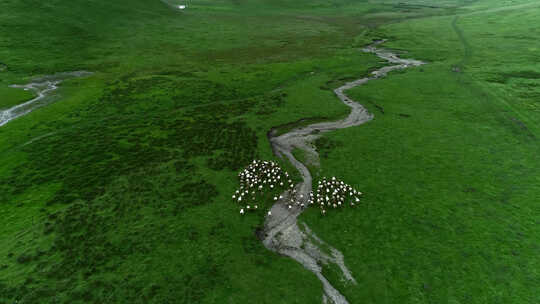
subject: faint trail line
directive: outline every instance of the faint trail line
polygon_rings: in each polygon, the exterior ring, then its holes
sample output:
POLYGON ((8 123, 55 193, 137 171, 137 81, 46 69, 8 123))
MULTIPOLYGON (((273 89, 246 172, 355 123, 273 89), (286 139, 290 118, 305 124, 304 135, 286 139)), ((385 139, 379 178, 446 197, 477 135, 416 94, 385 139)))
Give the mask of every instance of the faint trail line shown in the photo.
MULTIPOLYGON (((463 59, 458 64, 458 66, 462 72, 466 70, 466 66, 469 64, 474 52, 472 47, 468 41, 463 30, 459 27, 458 22, 460 17, 475 15, 481 13, 486 13, 521 9, 527 7, 540 7, 540 1, 538 2, 525 5, 520 5, 505 7, 498 9, 488 10, 475 13, 464 14, 456 15, 452 22, 452 27, 464 48, 463 59)), ((538 133, 538 130, 535 126, 534 120, 530 117, 526 111, 520 111, 516 106, 502 98, 489 98, 490 102, 493 100, 497 101, 505 107, 509 109, 522 121, 526 122, 527 127, 529 130, 534 129, 534 132, 530 131, 535 137, 538 133)), ((464 73, 459 73, 457 77, 461 83, 465 78, 475 79, 471 76, 464 73)), ((486 85, 482 85, 481 82, 476 82, 481 89, 489 93, 490 89, 486 85)), ((508 115, 505 119, 511 119, 508 115)))
POLYGON ((462 61, 459 63, 459 67, 463 70, 465 67, 469 62, 469 60, 472 56, 472 50, 471 46, 466 39, 464 35, 462 30, 458 27, 457 23, 459 18, 459 16, 455 16, 452 22, 452 27, 458 36, 458 37, 464 48, 464 53, 462 61))
POLYGON ((477 14, 493 13, 505 11, 522 9, 529 8, 535 8, 540 7, 540 1, 535 1, 537 2, 530 3, 520 4, 496 8, 470 12, 466 13, 458 14, 462 16, 479 15, 477 14))
MULTIPOLYGON (((298 227, 297 218, 304 209, 297 205, 289 209, 285 203, 288 197, 288 192, 284 192, 282 199, 271 207, 271 216, 266 216, 264 232, 260 237, 265 247, 272 251, 292 258, 316 275, 323 284, 323 303, 348 304, 347 299, 322 275, 322 266, 331 263, 336 264, 341 270, 346 281, 352 284, 357 283, 345 264, 343 254, 338 250, 328 245, 314 234, 304 222, 303 230, 298 227), (320 246, 330 247, 330 252, 324 252, 320 246)), ((363 49, 364 52, 372 53, 394 65, 383 67, 371 73, 372 76, 359 79, 345 84, 333 91, 337 97, 345 104, 351 108, 350 114, 345 119, 334 121, 317 123, 297 128, 278 136, 275 129, 269 132, 269 138, 274 154, 280 157, 285 156, 300 173, 303 181, 294 187, 304 198, 299 200, 307 205, 307 200, 312 189, 312 177, 306 166, 295 158, 292 153, 294 148, 301 149, 318 160, 318 156, 313 141, 319 137, 321 133, 360 125, 369 121, 373 118, 373 114, 369 113, 361 104, 351 99, 345 94, 346 90, 365 84, 369 81, 385 77, 390 71, 423 65, 424 62, 411 59, 402 59, 390 51, 375 47, 386 40, 380 40, 363 49)))

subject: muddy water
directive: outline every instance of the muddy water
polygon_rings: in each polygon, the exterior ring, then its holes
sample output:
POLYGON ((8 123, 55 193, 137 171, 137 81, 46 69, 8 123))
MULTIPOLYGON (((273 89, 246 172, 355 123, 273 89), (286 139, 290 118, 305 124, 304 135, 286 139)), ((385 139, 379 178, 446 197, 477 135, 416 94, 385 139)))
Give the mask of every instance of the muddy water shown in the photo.
MULTIPOLYGON (((297 222, 297 218, 304 209, 296 205, 290 209, 286 207, 287 193, 283 193, 284 199, 276 203, 271 210, 271 216, 266 217, 263 244, 270 250, 294 259, 316 275, 323 284, 323 303, 345 304, 349 301, 323 276, 321 265, 331 263, 335 264, 341 269, 343 278, 351 284, 356 284, 354 277, 345 265, 343 254, 338 250, 328 245, 314 234, 304 222, 300 228, 297 222), (321 248, 331 248, 325 251, 321 248)), ((373 114, 369 113, 361 104, 351 99, 345 94, 346 90, 362 85, 370 81, 385 77, 390 71, 419 66, 426 63, 416 60, 399 58, 396 54, 388 50, 376 48, 385 41, 378 41, 363 49, 364 52, 372 53, 392 64, 372 72, 371 76, 352 81, 334 90, 337 97, 345 104, 351 108, 349 116, 342 120, 318 123, 298 128, 279 136, 274 136, 272 131, 269 137, 274 153, 278 156, 287 158, 301 174, 303 181, 296 186, 297 192, 307 198, 312 189, 312 177, 306 165, 297 160, 292 154, 293 148, 299 148, 309 154, 311 159, 319 159, 313 143, 320 133, 361 125, 373 119, 373 114)))
POLYGON ((36 79, 29 83, 24 85, 13 85, 10 87, 34 91, 36 95, 36 97, 26 102, 7 109, 0 110, 0 127, 19 117, 23 116, 51 102, 52 100, 52 93, 57 89, 59 84, 63 81, 71 78, 80 77, 91 75, 91 72, 77 71, 73 72, 60 73, 43 77, 36 79))

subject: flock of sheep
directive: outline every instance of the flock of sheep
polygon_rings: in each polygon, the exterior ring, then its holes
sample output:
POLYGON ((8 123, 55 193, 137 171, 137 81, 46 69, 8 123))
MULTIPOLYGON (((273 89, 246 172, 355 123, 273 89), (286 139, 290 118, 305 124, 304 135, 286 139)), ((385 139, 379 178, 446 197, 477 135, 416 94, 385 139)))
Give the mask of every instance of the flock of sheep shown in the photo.
MULTIPOLYGON (((303 194, 297 193, 293 182, 288 173, 281 169, 275 162, 271 161, 254 160, 251 164, 238 174, 240 181, 240 187, 232 196, 233 200, 241 205, 240 214, 243 215, 247 212, 261 209, 265 202, 271 198, 275 201, 284 201, 289 209, 296 205, 297 207, 304 208, 314 204, 320 208, 323 215, 331 208, 341 208, 348 204, 353 207, 360 202, 359 197, 363 194, 351 186, 335 178, 323 178, 319 181, 315 192, 310 192, 305 198, 303 194), (271 193, 284 193, 274 195, 271 193)), ((272 216, 271 211, 267 211, 268 216, 272 216)))

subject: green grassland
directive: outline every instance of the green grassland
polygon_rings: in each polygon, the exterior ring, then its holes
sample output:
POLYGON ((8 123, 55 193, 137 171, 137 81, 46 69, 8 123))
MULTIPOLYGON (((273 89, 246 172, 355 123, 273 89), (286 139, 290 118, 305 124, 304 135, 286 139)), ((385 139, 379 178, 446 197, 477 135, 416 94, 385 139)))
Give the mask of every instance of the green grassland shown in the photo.
POLYGON ((31 99, 33 95, 31 92, 19 89, 7 87, 0 87, 0 95, 2 98, 0 101, 0 109, 6 109, 31 99))
MULTIPOLYGON (((537 22, 540 8, 496 10, 480 14, 420 19, 381 27, 379 31, 391 38, 388 47, 408 51, 403 56, 426 60, 429 65, 399 73, 348 91, 352 97, 366 105, 375 115, 374 121, 360 127, 336 131, 325 135, 326 142, 335 143, 329 151, 321 144, 321 172, 325 175, 337 175, 367 193, 361 210, 331 214, 321 224, 318 213, 314 211, 305 215, 305 219, 323 239, 343 250, 347 263, 361 284, 357 286, 342 286, 341 291, 354 303, 534 303, 540 301, 540 262, 539 257, 540 221, 540 160, 539 125, 540 85, 538 55, 540 32, 533 24, 537 22)), ((337 275, 329 268, 328 273, 339 284, 337 275)))
MULTIPOLYGON (((63 82, 55 102, 0 127, 0 303, 171 303, 320 303, 321 283, 298 263, 267 251, 254 234, 263 222, 263 213, 241 218, 229 195, 237 188, 236 172, 254 158, 274 159, 266 135, 272 127, 341 118, 349 112, 331 92, 342 83, 365 75, 384 63, 357 49, 375 38, 390 38, 389 47, 409 51, 404 55, 428 61, 429 65, 393 75, 349 92, 375 114, 375 120, 363 126, 329 133, 317 142, 321 153, 320 175, 337 175, 367 193, 362 207, 350 212, 336 212, 322 219, 314 209, 301 216, 325 241, 342 250, 359 286, 341 286, 332 268, 324 271, 352 303, 533 303, 539 300, 538 246, 539 144, 538 30, 534 27, 540 8, 518 9, 534 1, 358 1, 346 0, 324 1, 196 1, 186 11, 176 11, 159 0, 1 1, 0 7, 0 109, 31 99, 30 92, 6 88, 9 84, 26 82, 33 77, 66 71, 85 70, 94 72, 93 76, 63 82)), ((292 173, 289 164, 277 158, 292 173)))

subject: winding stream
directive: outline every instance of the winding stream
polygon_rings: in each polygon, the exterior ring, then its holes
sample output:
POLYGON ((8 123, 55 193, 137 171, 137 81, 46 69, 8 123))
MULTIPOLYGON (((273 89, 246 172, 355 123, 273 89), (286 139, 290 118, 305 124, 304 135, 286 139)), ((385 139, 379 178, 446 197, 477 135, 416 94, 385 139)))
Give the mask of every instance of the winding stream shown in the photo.
POLYGON ((43 77, 36 79, 29 83, 24 85, 11 85, 10 87, 23 89, 26 90, 31 90, 35 92, 37 96, 31 100, 4 110, 0 110, 0 127, 6 124, 12 120, 25 115, 51 102, 50 98, 47 98, 52 92, 56 90, 61 82, 67 79, 86 76, 92 74, 91 72, 81 71, 74 72, 70 72, 60 73, 43 77))
MULTIPOLYGON (((353 284, 357 283, 345 264, 343 254, 338 250, 328 245, 314 234, 304 222, 300 229, 296 219, 304 209, 297 206, 290 209, 286 208, 287 191, 281 200, 271 207, 271 216, 266 216, 264 233, 262 237, 263 243, 267 249, 289 257, 297 261, 317 276, 323 285, 323 303, 347 304, 347 300, 323 275, 321 266, 330 263, 335 264, 341 269, 344 279, 353 284), (331 248, 327 252, 321 248, 331 248)), ((419 66, 426 63, 417 60, 400 58, 394 53, 388 50, 378 48, 376 47, 386 41, 380 40, 364 48, 363 52, 372 53, 392 64, 373 71, 371 76, 347 83, 333 91, 341 101, 352 109, 349 116, 342 120, 318 123, 294 129, 289 132, 276 137, 273 130, 269 135, 269 139, 274 152, 279 157, 285 156, 301 174, 303 181, 296 186, 297 194, 303 194, 305 204, 312 189, 312 177, 307 167, 293 156, 292 152, 293 148, 300 148, 318 160, 318 156, 313 141, 319 137, 321 133, 360 125, 369 121, 373 118, 373 114, 369 113, 361 104, 347 97, 344 92, 349 89, 386 76, 391 71, 419 66)))

